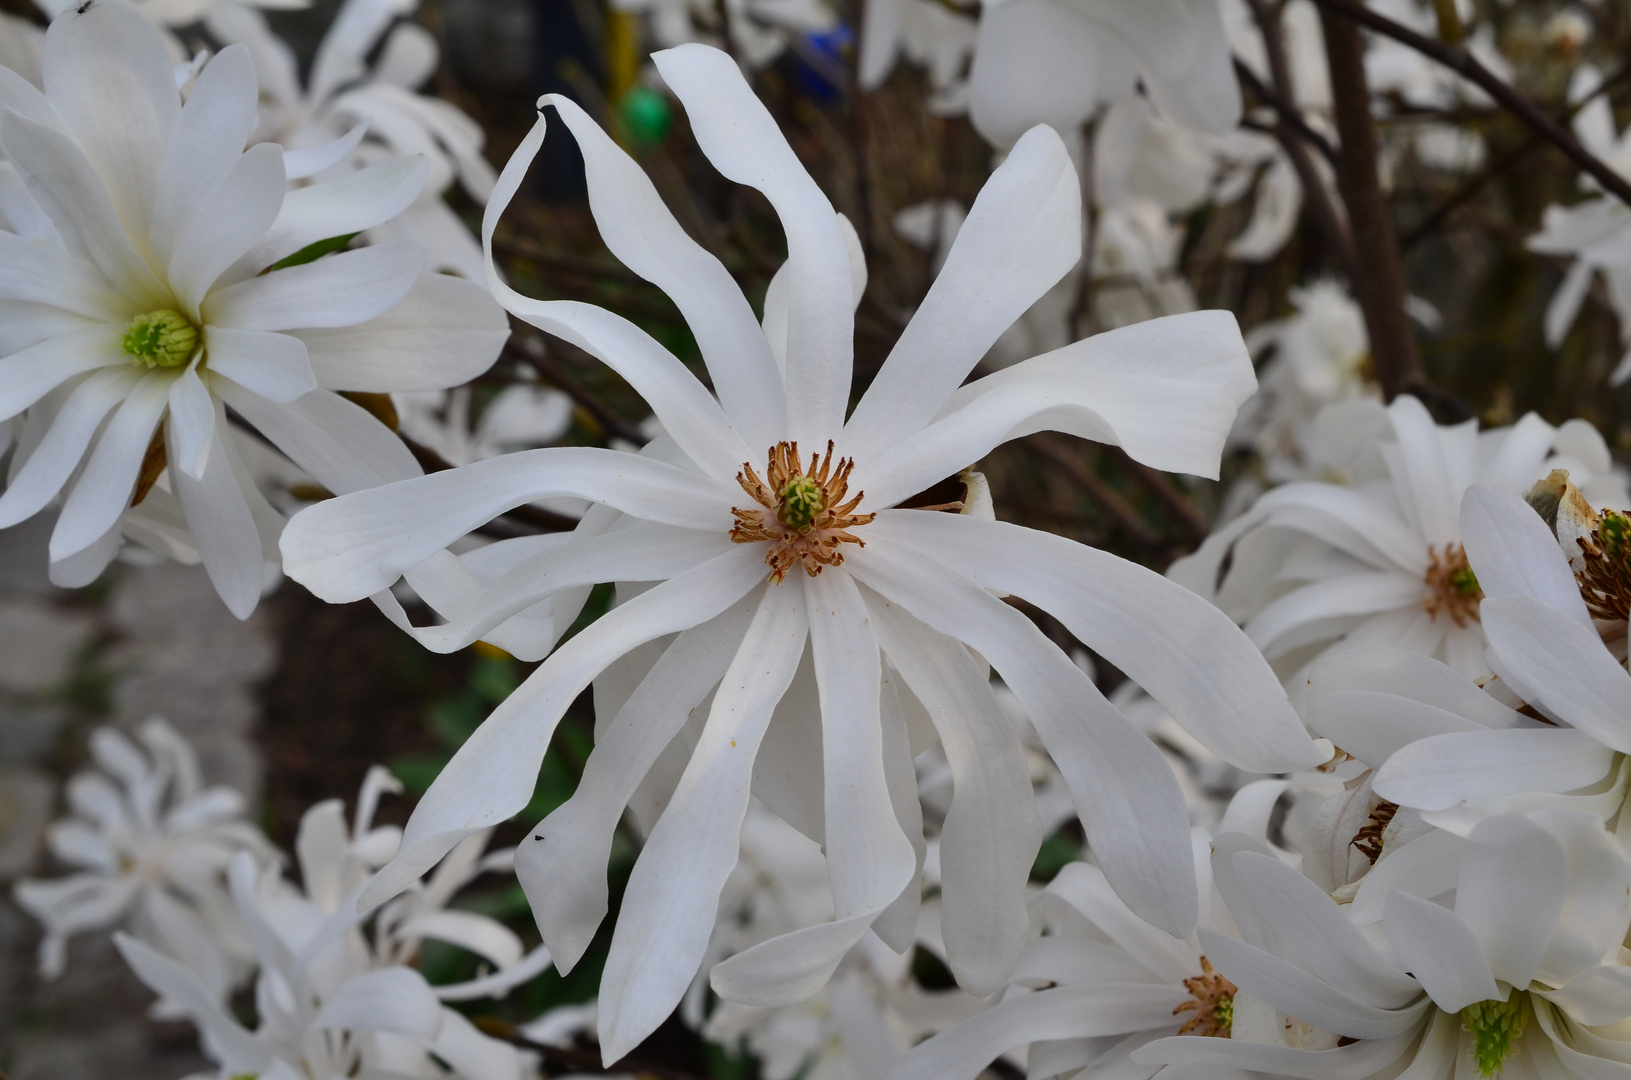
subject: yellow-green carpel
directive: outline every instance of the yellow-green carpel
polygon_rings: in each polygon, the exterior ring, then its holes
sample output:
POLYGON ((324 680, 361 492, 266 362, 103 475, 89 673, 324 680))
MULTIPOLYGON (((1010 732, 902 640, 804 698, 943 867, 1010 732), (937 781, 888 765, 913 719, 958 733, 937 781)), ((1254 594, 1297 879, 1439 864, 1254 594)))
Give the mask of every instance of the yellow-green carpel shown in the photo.
POLYGON ((1461 1015, 1465 1029, 1472 1034, 1474 1041, 1473 1054, 1480 1076, 1490 1078, 1500 1075, 1504 1063, 1511 1054, 1525 1027, 1524 994, 1512 992, 1505 1001, 1493 999, 1475 1003, 1463 1009, 1461 1015))
POLYGON ((181 313, 168 309, 161 309, 138 316, 132 320, 121 339, 123 350, 133 363, 152 369, 179 367, 189 362, 198 348, 199 330, 181 313))
POLYGON ((826 507, 826 494, 822 486, 811 477, 802 475, 792 478, 779 494, 780 502, 778 516, 783 524, 792 529, 804 529, 810 526, 826 507))

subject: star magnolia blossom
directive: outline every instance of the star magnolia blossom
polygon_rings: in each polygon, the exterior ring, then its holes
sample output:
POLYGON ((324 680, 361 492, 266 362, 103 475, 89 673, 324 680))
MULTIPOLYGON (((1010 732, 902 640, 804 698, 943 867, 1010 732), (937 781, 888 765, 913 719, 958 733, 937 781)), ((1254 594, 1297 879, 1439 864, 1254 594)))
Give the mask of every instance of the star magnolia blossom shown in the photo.
POLYGON ((46 926, 38 957, 43 976, 53 979, 65 969, 67 938, 82 931, 126 925, 142 940, 189 967, 216 1000, 223 1000, 245 973, 244 963, 251 955, 226 892, 225 871, 237 852, 248 851, 263 859, 274 857, 270 843, 245 816, 244 797, 232 788, 203 786, 197 758, 189 744, 164 722, 153 719, 139 731, 140 748, 114 729, 100 728, 90 738, 90 751, 99 771, 80 772, 66 786, 72 817, 53 823, 46 836, 54 856, 81 869, 65 877, 47 880, 25 879, 13 886, 16 902, 46 926))
MULTIPOLYGON (((1311 676, 1309 722, 1378 770, 1372 785, 1382 798, 1420 811, 1425 820, 1461 835, 1488 816, 1537 807, 1557 807, 1593 814, 1622 836, 1630 823, 1622 812, 1627 793, 1631 739, 1631 676, 1598 631, 1615 623, 1594 622, 1573 568, 1541 518, 1514 494, 1477 486, 1468 492, 1461 515, 1471 558, 1486 592, 1484 624, 1490 639, 1489 659, 1500 678, 1483 690, 1442 666, 1406 664, 1387 650, 1369 650, 1351 658, 1336 658, 1311 676)), ((1623 651, 1622 627, 1613 634, 1623 651)), ((1613 549, 1623 568, 1624 548, 1613 549)), ((1610 595, 1622 608, 1627 597, 1610 595)))
POLYGON ((487 836, 476 834, 457 847, 429 879, 377 912, 366 931, 356 910, 356 893, 369 874, 395 852, 401 830, 371 824, 381 794, 402 787, 384 768, 375 765, 367 774, 358 796, 355 822, 348 825, 340 799, 318 803, 303 814, 295 845, 303 887, 294 889, 274 869, 242 855, 230 866, 231 896, 261 968, 256 988, 257 1029, 248 1031, 203 993, 195 975, 135 939, 121 936, 117 945, 138 976, 201 1029, 205 1050, 222 1062, 222 1077, 249 1074, 275 1080, 355 1076, 521 1080, 524 1062, 512 1045, 487 1037, 443 1002, 501 995, 549 966, 547 950, 525 954, 515 934, 491 918, 446 907, 455 892, 481 872, 510 869, 510 851, 481 856, 487 836), (465 983, 431 986, 411 967, 425 938, 467 949, 494 967, 492 973, 465 983), (432 1061, 430 1053, 454 1068, 451 1074, 432 1061))
POLYGON ((479 282, 484 275, 480 244, 444 198, 455 183, 477 204, 484 204, 491 192, 496 174, 481 152, 486 137, 477 123, 450 102, 414 92, 435 72, 439 50, 431 32, 412 22, 391 22, 414 11, 418 0, 349 0, 338 10, 317 52, 304 88, 294 52, 271 33, 263 17, 248 8, 223 9, 212 24, 223 41, 246 44, 253 56, 263 92, 262 116, 253 139, 275 142, 294 152, 286 156, 291 181, 316 176, 331 178, 396 156, 422 155, 430 169, 419 197, 399 215, 366 231, 365 238, 374 244, 407 237, 430 251, 433 269, 452 271, 479 282), (367 59, 378 50, 376 63, 367 59))
POLYGON ((970 76, 970 116, 977 129, 992 144, 1005 149, 1036 123, 1048 123, 1061 132, 1074 132, 1104 104, 1133 96, 1140 83, 1161 112, 1180 124, 1212 131, 1232 130, 1241 115, 1241 97, 1217 0, 1003 0, 984 6, 970 76))
MULTIPOLYGON (((708 718, 631 875, 601 986, 599 1028, 604 1058, 615 1062, 669 1015, 702 961, 751 791, 760 782, 824 844, 836 918, 758 944, 714 968, 713 985, 726 998, 771 1006, 808 997, 870 927, 904 950, 912 924, 885 914, 917 882, 917 855, 905 829, 917 808, 901 692, 921 701, 951 760, 958 794, 942 835, 945 939, 951 968, 969 988, 995 989, 1025 944, 1025 881, 1041 836, 1023 751, 971 649, 1003 676, 1061 768, 1107 877, 1147 919, 1185 933, 1195 917, 1187 825, 1179 790, 1160 754, 999 591, 1035 601, 1152 693, 1228 760, 1268 772, 1321 761, 1261 658, 1216 609, 1141 567, 1056 537, 968 515, 896 508, 1013 437, 1049 427, 1118 443, 1152 467, 1213 474, 1233 410, 1254 384, 1233 317, 1213 311, 1101 335, 958 387, 1000 333, 1079 258, 1079 184, 1058 135, 1041 126, 1022 139, 982 192, 922 307, 847 423, 857 277, 842 223, 727 55, 701 45, 656 54, 705 154, 726 176, 759 188, 781 215, 791 257, 771 287, 763 327, 722 265, 685 235, 640 169, 570 101, 549 97, 584 151, 592 209, 611 251, 673 298, 696 334, 717 398, 656 342, 617 315, 582 303, 533 301, 488 278, 511 312, 600 356, 648 400, 668 433, 639 455, 589 448, 536 450, 336 499, 303 511, 283 538, 288 572, 330 602, 382 594, 403 574, 447 588, 449 623, 413 631, 436 649, 455 649, 498 629, 522 616, 545 652, 595 581, 655 582, 563 645, 462 746, 413 812, 399 857, 371 883, 364 901, 386 899, 468 834, 511 816, 528 802, 545 745, 566 707, 604 669, 640 646, 676 634, 619 706, 603 699, 596 747, 576 793, 522 843, 516 864, 556 964, 567 970, 583 955, 608 907, 604 870, 615 824, 653 763, 700 705, 708 718), (509 506, 560 494, 596 502, 575 534, 514 549, 535 552, 485 590, 456 583, 467 567, 444 548, 509 506)), ((545 136, 542 118, 505 169, 483 227, 489 236, 545 136)))
POLYGON ((60 16, 45 37, 44 92, 0 68, 0 147, 25 184, 19 232, 0 232, 0 300, 9 312, 0 344, 0 418, 28 414, 10 485, 0 497, 0 527, 14 525, 66 495, 49 547, 54 581, 88 584, 117 552, 128 507, 166 519, 189 537, 226 606, 243 618, 255 607, 283 519, 259 495, 232 442, 225 417, 228 406, 322 484, 338 493, 418 474, 418 464, 388 429, 335 391, 435 390, 467 380, 493 363, 508 332, 503 312, 471 282, 424 272, 423 251, 404 241, 283 265, 311 244, 382 224, 410 203, 423 183, 425 164, 402 158, 288 194, 284 153, 274 144, 243 148, 256 122, 257 83, 247 50, 230 46, 204 66, 183 106, 159 33, 123 4, 91 3, 60 16))
POLYGON ((1401 887, 1386 894, 1379 923, 1367 930, 1353 922, 1354 905, 1340 905, 1245 835, 1224 835, 1214 842, 1214 877, 1243 940, 1202 929, 1199 941, 1219 974, 1234 984, 1231 1038, 1169 1037, 1133 1051, 1132 1059, 1166 1077, 1267 1075, 1312 1080, 1353 1080, 1405 1076, 1418 1080, 1466 1080, 1499 1076, 1507 1080, 1590 1080, 1627 1075, 1631 1052, 1622 1023, 1631 1015, 1631 970, 1618 961, 1631 916, 1631 862, 1592 816, 1560 810, 1492 817, 1476 826, 1435 876, 1427 898, 1401 887))
POLYGON ((1174 564, 1171 576, 1210 596, 1239 621, 1268 658, 1294 673, 1337 638, 1346 645, 1387 644, 1436 656, 1469 676, 1488 675, 1482 656, 1486 641, 1479 619, 1480 580, 1469 570, 1457 513, 1462 493, 1474 482, 1487 482, 1521 492, 1543 474, 1558 431, 1532 413, 1511 428, 1479 433, 1476 423, 1436 426, 1419 400, 1403 394, 1388 407, 1392 439, 1379 445, 1383 474, 1347 485, 1311 482, 1291 483, 1266 493, 1250 511, 1210 536, 1197 553, 1174 564), (1223 558, 1233 552, 1232 566, 1222 574, 1223 558))

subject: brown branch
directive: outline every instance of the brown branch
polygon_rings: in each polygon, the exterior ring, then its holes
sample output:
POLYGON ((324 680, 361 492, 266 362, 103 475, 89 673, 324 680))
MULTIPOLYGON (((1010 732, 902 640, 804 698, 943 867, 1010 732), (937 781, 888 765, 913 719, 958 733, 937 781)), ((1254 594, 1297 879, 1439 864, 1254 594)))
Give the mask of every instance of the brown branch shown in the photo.
MULTIPOLYGON (((1334 168, 1337 163, 1337 150, 1326 137, 1307 124, 1300 110, 1277 89, 1269 87, 1238 56, 1232 61, 1238 78, 1259 100, 1274 110, 1281 124, 1288 126, 1299 138, 1314 146, 1334 168)), ((1262 130, 1273 132, 1273 128, 1265 126, 1262 130)))
POLYGON ((1132 478, 1138 483, 1168 511, 1192 543, 1199 544, 1211 531, 1211 524, 1206 517, 1181 490, 1170 475, 1136 461, 1120 447, 1107 447, 1122 464, 1132 478))
POLYGON ((1364 315, 1376 377, 1387 400, 1427 382, 1405 305, 1406 294, 1400 250, 1378 174, 1378 148, 1364 61, 1364 43, 1357 23, 1332 11, 1331 0, 1315 0, 1321 4, 1321 23, 1330 74, 1334 116, 1339 136, 1338 187, 1346 207, 1356 272, 1349 280, 1364 315))
POLYGON ((1526 96, 1499 78, 1462 48, 1448 45, 1409 29, 1367 7, 1349 0, 1312 0, 1320 8, 1329 43, 1330 25, 1334 21, 1353 27, 1360 25, 1408 46, 1458 73, 1482 89, 1499 104, 1560 150, 1597 181, 1605 191, 1631 207, 1631 183, 1586 149, 1571 133, 1526 96))
POLYGON ((1027 440, 1031 448, 1062 468, 1105 510, 1114 521, 1140 542, 1152 546, 1163 545, 1167 540, 1147 522, 1133 504, 1099 477, 1081 458, 1047 439, 1027 440))

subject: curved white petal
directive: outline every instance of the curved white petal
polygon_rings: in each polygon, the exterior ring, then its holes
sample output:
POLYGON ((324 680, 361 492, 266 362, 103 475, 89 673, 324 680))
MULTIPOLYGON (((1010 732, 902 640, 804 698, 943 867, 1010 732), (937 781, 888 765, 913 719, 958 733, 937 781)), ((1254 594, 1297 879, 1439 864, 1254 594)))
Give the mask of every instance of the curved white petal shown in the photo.
POLYGON ((202 476, 209 461, 216 419, 215 403, 195 368, 189 367, 171 382, 168 395, 168 431, 173 440, 174 457, 167 460, 196 479, 202 476))
POLYGON ((184 314, 197 318, 203 298, 226 269, 265 233, 277 216, 286 188, 281 152, 275 144, 262 143, 241 154, 215 190, 201 196, 175 235, 173 252, 168 265, 168 281, 184 314))
POLYGON ((216 388, 222 399, 299 466, 332 491, 344 494, 418 476, 420 467, 398 437, 361 406, 327 390, 315 390, 287 404, 276 404, 227 382, 217 381, 216 388))
POLYGON ((307 264, 281 269, 211 292, 200 305, 200 315, 205 323, 236 329, 265 331, 354 326, 384 314, 406 298, 422 271, 426 253, 408 240, 340 252, 307 264))
POLYGON ((112 366, 128 366, 119 341, 119 327, 96 325, 50 337, 0 360, 0 417, 17 416, 69 379, 85 372, 112 366))
POLYGON ((141 379, 141 374, 128 365, 92 374, 76 386, 51 421, 49 429, 0 496, 0 528, 10 527, 34 515, 59 493, 78 465, 103 419, 141 379))
POLYGON ((67 497, 49 543, 52 562, 60 561, 91 546, 118 521, 129 503, 147 447, 166 409, 169 378, 150 373, 132 388, 103 431, 81 475, 67 497))
MULTIPOLYGON (((260 530, 240 485, 251 483, 238 476, 220 439, 220 423, 211 428, 209 453, 210 465, 197 480, 183 469, 171 468, 170 476, 196 546, 211 581, 229 610, 240 619, 247 618, 258 604, 265 575, 265 559, 260 530)), ((168 446, 172 461, 183 460, 173 427, 168 425, 168 446)))
POLYGON ((1613 753, 1585 732, 1544 728, 1527 728, 1440 734, 1413 741, 1394 752, 1379 769, 1372 784, 1379 796, 1402 805, 1428 811, 1448 809, 1463 801, 1482 800, 1527 792, 1567 792, 1587 787, 1602 779, 1612 769, 1613 753))
POLYGON ((1631 719, 1624 704, 1631 699, 1631 676, 1609 653, 1594 630, 1555 608, 1526 596, 1512 595, 1486 599, 1481 605, 1482 624, 1504 673, 1521 686, 1535 707, 1588 733, 1607 746, 1622 752, 1631 752, 1631 719))
POLYGON ((1474 484, 1464 492, 1460 513, 1461 535, 1469 563, 1485 596, 1526 595, 1574 618, 1585 627, 1592 625, 1567 555, 1560 548, 1557 537, 1518 494, 1487 484, 1474 484))
POLYGON ((1539 970, 1566 899, 1568 861, 1563 845, 1549 831, 1526 815, 1510 814, 1481 821, 1467 837, 1457 882, 1455 915, 1468 927, 1480 945, 1494 977, 1520 988, 1527 987, 1539 970))
POLYGON ((304 342, 295 336, 262 331, 237 330, 205 325, 203 337, 209 373, 227 378, 255 394, 275 402, 287 404, 316 389, 318 385, 304 342))

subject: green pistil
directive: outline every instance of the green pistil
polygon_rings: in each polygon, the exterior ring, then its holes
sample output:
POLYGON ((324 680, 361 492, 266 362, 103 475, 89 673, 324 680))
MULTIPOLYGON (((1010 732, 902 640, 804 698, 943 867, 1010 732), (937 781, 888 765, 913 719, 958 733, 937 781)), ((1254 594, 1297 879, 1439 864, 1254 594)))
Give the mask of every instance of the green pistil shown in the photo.
POLYGON ((826 507, 826 494, 821 485, 808 476, 796 476, 779 492, 780 502, 778 517, 785 526, 798 530, 808 528, 826 507))
POLYGON ((1524 1002, 1522 993, 1511 992, 1505 1000, 1487 1000, 1468 1006, 1461 1011, 1464 1029, 1473 1034, 1474 1044, 1473 1053, 1481 1077, 1490 1078, 1499 1074, 1505 1061, 1512 1053, 1525 1025, 1524 1002))
POLYGON ((188 363, 198 346, 199 336, 197 328, 178 311, 162 309, 138 316, 132 320, 121 339, 122 348, 133 364, 142 365, 150 369, 178 367, 188 363))
POLYGON ((1475 574, 1470 567, 1464 567, 1452 572, 1449 576, 1449 584, 1459 595, 1471 598, 1479 596, 1480 592, 1480 586, 1475 574))
POLYGON ((1598 543, 1606 556, 1618 561, 1624 561, 1631 548, 1631 518, 1612 510, 1606 510, 1601 516, 1596 531, 1598 543))
POLYGON ((1213 1020, 1215 1028, 1225 1036, 1229 1036, 1232 1031, 1233 1011, 1233 994, 1218 1001, 1213 1010, 1213 1020))

